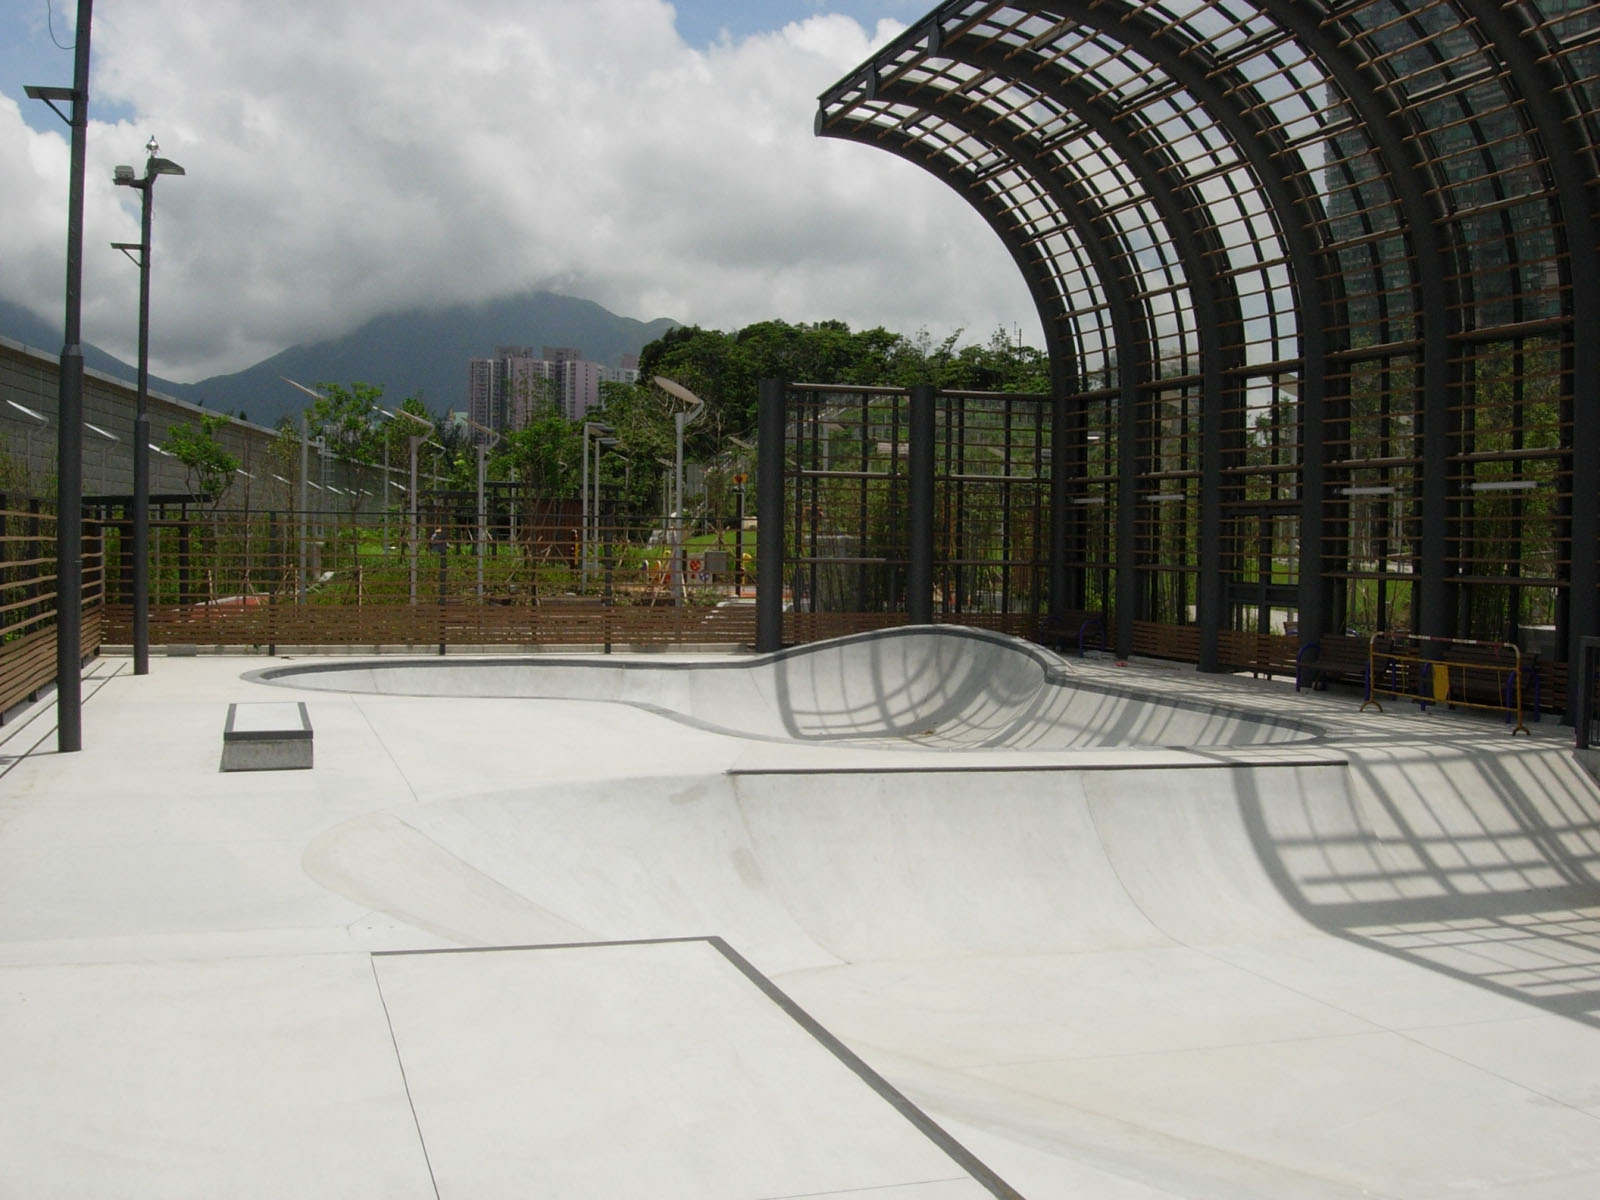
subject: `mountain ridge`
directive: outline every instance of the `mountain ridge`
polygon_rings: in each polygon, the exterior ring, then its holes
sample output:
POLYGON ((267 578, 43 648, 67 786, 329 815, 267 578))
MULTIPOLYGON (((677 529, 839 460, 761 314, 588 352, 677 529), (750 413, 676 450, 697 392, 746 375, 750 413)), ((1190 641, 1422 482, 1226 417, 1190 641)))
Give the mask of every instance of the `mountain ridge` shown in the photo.
MULTIPOLYGON (((536 355, 546 346, 577 347, 586 359, 615 366, 680 323, 667 317, 646 321, 616 315, 593 301, 545 291, 530 291, 479 303, 399 310, 374 317, 347 333, 317 342, 296 344, 238 372, 186 384, 151 378, 151 389, 218 411, 244 414, 254 423, 270 425, 303 409, 305 397, 281 382, 284 375, 310 386, 322 381, 379 383, 393 404, 415 394, 435 413, 465 406, 468 359, 488 356, 500 345, 531 346, 536 355)), ((13 303, 0 301, 0 333, 26 345, 60 349, 61 329, 13 303)), ((84 348, 85 366, 132 383, 137 368, 86 342, 84 348)))

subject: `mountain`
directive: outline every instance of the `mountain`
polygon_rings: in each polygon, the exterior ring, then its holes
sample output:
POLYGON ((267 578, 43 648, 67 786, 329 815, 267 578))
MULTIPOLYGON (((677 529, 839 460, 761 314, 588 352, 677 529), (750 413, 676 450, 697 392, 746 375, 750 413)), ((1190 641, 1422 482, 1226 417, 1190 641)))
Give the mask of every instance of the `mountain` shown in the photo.
POLYGON ((634 354, 678 324, 666 318, 645 322, 618 316, 589 301, 542 291, 479 304, 385 314, 336 339, 294 346, 239 373, 179 386, 171 394, 214 410, 246 413, 252 422, 269 425, 303 407, 304 397, 281 382, 284 376, 310 386, 322 381, 381 384, 390 403, 418 394, 435 414, 466 407, 467 360, 490 355, 500 345, 530 346, 537 356, 545 346, 576 346, 588 360, 619 366, 623 354, 634 354))
MULTIPOLYGON (((590 301, 546 292, 531 292, 478 304, 403 311, 374 318, 348 334, 317 343, 296 345, 238 373, 213 377, 191 385, 152 380, 152 389, 220 412, 244 412, 252 422, 269 425, 304 408, 305 397, 281 382, 284 376, 310 386, 322 381, 382 384, 386 399, 394 403, 418 394, 435 414, 466 407, 467 360, 490 355, 500 345, 530 346, 537 355, 546 346, 576 346, 588 360, 614 366, 678 324, 666 318, 646 322, 618 316, 590 301)), ((17 306, 0 301, 0 334, 56 354, 62 345, 60 331, 17 306)), ((86 344, 85 365, 132 382, 136 369, 86 344)))
MULTIPOLYGON (((0 300, 0 335, 41 351, 51 358, 59 358, 64 339, 63 326, 64 312, 52 321, 41 319, 29 310, 13 303, 0 300)), ((87 341, 82 347, 85 367, 135 384, 137 378, 137 367, 123 362, 87 341)), ((151 376, 150 390, 174 395, 184 386, 151 376)))

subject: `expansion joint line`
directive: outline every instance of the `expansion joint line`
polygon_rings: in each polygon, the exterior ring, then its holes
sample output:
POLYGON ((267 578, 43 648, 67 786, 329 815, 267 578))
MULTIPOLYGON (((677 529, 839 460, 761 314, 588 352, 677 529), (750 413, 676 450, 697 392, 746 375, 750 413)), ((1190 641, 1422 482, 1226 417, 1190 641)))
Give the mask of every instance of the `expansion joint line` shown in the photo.
POLYGON ((376 956, 369 955, 369 966, 372 972, 376 992, 382 1008, 394 1051, 395 1061, 400 1075, 421 1151, 435 1198, 439 1200, 440 1194, 418 1115, 390 1014, 377 970, 376 956))

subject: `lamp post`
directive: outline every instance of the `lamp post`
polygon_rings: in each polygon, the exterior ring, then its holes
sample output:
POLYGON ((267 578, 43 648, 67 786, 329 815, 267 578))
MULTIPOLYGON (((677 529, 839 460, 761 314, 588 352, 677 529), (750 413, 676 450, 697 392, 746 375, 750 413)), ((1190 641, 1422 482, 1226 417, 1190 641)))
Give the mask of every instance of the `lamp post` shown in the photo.
POLYGON ((147 142, 147 159, 144 177, 136 178, 132 166, 120 165, 114 169, 114 184, 134 188, 141 192, 141 240, 138 244, 112 243, 135 263, 140 273, 137 391, 133 446, 132 585, 134 674, 141 675, 149 673, 148 597, 149 481, 148 354, 152 205, 154 182, 159 175, 185 175, 183 167, 157 155, 158 145, 153 137, 147 142))
POLYGON ((674 523, 674 554, 672 570, 673 589, 675 602, 680 605, 684 603, 682 550, 684 537, 683 478, 684 430, 704 414, 704 402, 687 388, 673 380, 658 375, 653 377, 653 382, 671 395, 693 406, 688 410, 675 412, 674 523))
POLYGON ((62 754, 82 750, 81 694, 83 549, 82 544, 82 419, 84 375, 81 329, 83 215, 90 76, 90 52, 93 0, 79 0, 74 45, 74 82, 70 88, 26 85, 26 95, 44 102, 68 123, 71 132, 65 294, 64 332, 58 388, 56 694, 57 748, 62 754), (57 107, 57 101, 70 102, 70 115, 57 107))
MULTIPOLYGON (((615 430, 603 423, 585 421, 582 426, 582 455, 580 488, 581 512, 580 551, 580 575, 581 587, 586 588, 589 576, 591 558, 590 549, 591 533, 598 530, 598 511, 591 512, 589 460, 589 440, 591 436, 596 437, 613 434, 615 430)), ((598 450, 596 456, 596 480, 598 477, 598 450)))
POLYGON ((501 441, 501 434, 474 421, 464 413, 456 413, 456 419, 472 429, 486 435, 490 440, 477 442, 477 532, 475 540, 477 544, 477 592, 481 604, 484 593, 484 560, 487 537, 486 463, 487 454, 501 441))
POLYGON ((410 466, 408 495, 410 528, 409 565, 409 603, 414 606, 417 602, 418 580, 419 501, 418 455, 420 445, 435 431, 432 422, 402 408, 394 410, 380 410, 392 418, 403 417, 426 429, 428 433, 408 435, 410 466))
MULTIPOLYGON (((309 420, 307 411, 302 409, 300 425, 299 503, 298 526, 298 576, 297 599, 301 607, 306 603, 308 590, 309 487, 314 486, 309 479, 309 420)), ((280 377, 285 383, 316 400, 324 400, 320 393, 285 377, 280 377)))

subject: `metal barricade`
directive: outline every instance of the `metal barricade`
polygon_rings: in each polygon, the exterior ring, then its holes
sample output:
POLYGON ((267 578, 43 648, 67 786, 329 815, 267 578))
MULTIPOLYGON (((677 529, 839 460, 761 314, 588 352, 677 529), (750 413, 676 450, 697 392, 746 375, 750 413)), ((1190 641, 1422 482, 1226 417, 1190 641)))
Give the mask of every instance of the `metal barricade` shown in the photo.
POLYGON ((1368 692, 1360 710, 1372 707, 1382 711, 1379 695, 1418 703, 1424 710, 1433 704, 1504 712, 1515 733, 1532 734, 1523 721, 1523 669, 1520 649, 1513 643, 1382 632, 1373 634, 1368 643, 1368 692))

